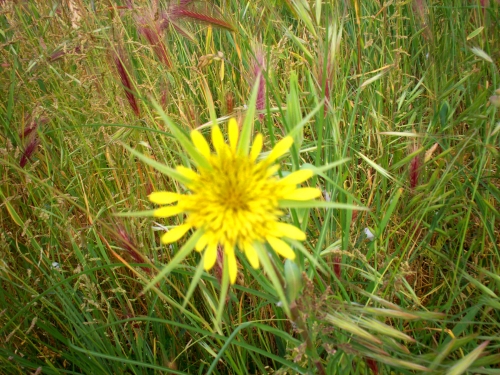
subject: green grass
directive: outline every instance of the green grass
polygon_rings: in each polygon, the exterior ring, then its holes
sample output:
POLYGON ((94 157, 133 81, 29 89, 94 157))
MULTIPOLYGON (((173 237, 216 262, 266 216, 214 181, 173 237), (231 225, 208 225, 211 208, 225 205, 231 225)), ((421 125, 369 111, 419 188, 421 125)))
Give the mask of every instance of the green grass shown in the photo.
MULTIPOLYGON (((480 1, 444 2, 293 1, 196 3, 198 11, 232 24, 233 31, 187 18, 178 22, 191 38, 169 27, 163 36, 172 67, 168 69, 138 30, 133 17, 153 9, 153 1, 137 0, 132 11, 119 1, 71 1, 64 4, 28 1, 0 1, 0 346, 0 374, 309 374, 431 373, 440 374, 500 374, 500 240, 499 115, 489 98, 500 85, 500 4, 493 0, 483 8, 480 1), (265 59, 266 107, 255 118, 254 131, 265 134, 265 152, 311 113, 289 156, 282 160, 284 172, 305 164, 320 166, 349 159, 320 174, 313 181, 333 202, 370 208, 366 211, 330 209, 291 209, 289 221, 307 231, 308 239, 303 245, 310 258, 298 256, 297 271, 303 290, 292 306, 293 323, 280 306, 276 290, 262 270, 253 270, 243 256, 237 283, 229 289, 220 325, 216 324, 221 288, 217 272, 203 273, 185 309, 182 305, 200 261, 198 253, 193 253, 166 278, 143 295, 142 290, 184 245, 160 246, 160 227, 180 224, 182 217, 156 222, 152 218, 118 217, 114 214, 153 209, 146 196, 153 190, 177 190, 183 187, 137 159, 121 145, 127 145, 171 167, 191 162, 151 104, 155 100, 184 132, 200 127, 206 136, 211 119, 219 118, 223 128, 229 115, 243 121, 254 80, 255 53, 260 46, 265 59), (120 48, 140 115, 130 105, 114 60, 120 48), (24 151, 35 145, 35 151, 20 166, 24 151), (70 3, 80 8, 80 18, 75 18, 70 3), (374 240, 365 239, 365 227, 374 234, 374 240)), ((287 278, 282 261, 275 257, 276 270, 287 278)))

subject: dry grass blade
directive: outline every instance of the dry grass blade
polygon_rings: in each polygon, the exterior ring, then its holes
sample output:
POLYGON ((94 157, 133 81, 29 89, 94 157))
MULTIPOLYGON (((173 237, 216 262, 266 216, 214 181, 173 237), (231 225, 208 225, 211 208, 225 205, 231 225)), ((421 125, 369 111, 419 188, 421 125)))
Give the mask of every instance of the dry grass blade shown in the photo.
POLYGON ((380 316, 385 317, 390 317, 403 319, 408 320, 414 320, 419 319, 421 318, 417 315, 412 313, 410 313, 403 311, 394 310, 378 308, 366 307, 362 307, 364 308, 355 308, 352 310, 365 311, 371 314, 380 316))
POLYGON ((474 362, 482 353, 485 349, 489 343, 489 341, 485 341, 475 349, 459 361, 446 372, 446 375, 458 375, 462 374, 467 371, 468 368, 472 366, 474 362))
POLYGON ((369 329, 382 334, 398 339, 408 342, 416 342, 413 338, 394 328, 375 319, 361 318, 358 323, 365 328, 369 329))
POLYGON ((391 366, 393 366, 397 368, 404 368, 413 370, 417 371, 421 371, 428 372, 429 370, 428 368, 422 365, 415 363, 399 359, 391 357, 390 357, 381 356, 373 354, 375 355, 370 356, 380 362, 385 363, 391 366))
POLYGON ((381 345, 382 341, 368 332, 361 328, 356 324, 349 319, 341 316, 335 316, 331 314, 326 314, 325 319, 327 321, 335 326, 362 338, 374 344, 381 345))

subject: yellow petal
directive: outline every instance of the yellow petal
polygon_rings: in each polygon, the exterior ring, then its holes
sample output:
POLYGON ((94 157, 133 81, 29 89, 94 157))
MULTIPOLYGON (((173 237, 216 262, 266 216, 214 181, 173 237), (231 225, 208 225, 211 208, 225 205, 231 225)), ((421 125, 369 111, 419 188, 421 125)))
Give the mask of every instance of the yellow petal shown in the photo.
POLYGON ((289 150, 293 143, 293 138, 289 136, 287 136, 279 141, 272 150, 266 160, 270 164, 283 155, 289 150))
POLYGON ((154 217, 165 218, 174 216, 184 212, 184 211, 185 210, 178 206, 165 206, 155 210, 154 211, 153 213, 154 217))
POLYGON ((303 241, 306 239, 306 234, 301 230, 293 225, 287 224, 288 223, 277 222, 276 224, 277 230, 281 233, 281 237, 285 237, 296 240, 303 241))
POLYGON ((293 191, 284 195, 282 199, 291 200, 304 201, 314 199, 320 196, 321 196, 321 191, 316 188, 309 187, 305 188, 300 188, 293 191))
POLYGON ((212 128, 212 134, 211 132, 212 138, 212 143, 218 155, 219 154, 220 155, 225 146, 226 146, 224 142, 224 138, 218 125, 214 125, 212 128))
POLYGON ((195 250, 199 252, 201 252, 206 246, 208 241, 208 237, 206 235, 202 235, 197 242, 195 246, 195 250))
POLYGON ((280 165, 279 164, 275 164, 268 167, 266 172, 265 177, 268 178, 274 175, 279 171, 280 167, 280 165))
POLYGON ((193 130, 190 135, 194 145, 203 156, 208 160, 210 156, 210 149, 209 145, 202 134, 198 131, 197 130, 193 130))
POLYGON ((193 227, 189 224, 183 224, 169 230, 166 234, 163 235, 161 239, 162 243, 167 244, 175 242, 185 235, 187 231, 188 231, 193 227))
POLYGON ((259 267, 259 260, 258 255, 255 249, 251 244, 245 243, 244 247, 245 253, 246 256, 249 262, 254 269, 258 269, 259 267))
POLYGON ((225 246, 225 253, 228 264, 230 283, 233 284, 236 282, 237 272, 237 265, 235 253, 233 247, 227 244, 225 246))
POLYGON ((189 168, 182 166, 176 166, 176 170, 185 177, 193 181, 197 179, 198 179, 199 175, 196 172, 189 168))
POLYGON ((294 252, 288 244, 282 240, 279 239, 271 236, 268 236, 266 239, 276 253, 277 253, 285 258, 293 260, 295 259, 295 254, 294 252))
POLYGON ((171 192, 161 191, 157 191, 159 192, 154 192, 149 195, 148 198, 152 203, 159 204, 163 205, 172 203, 177 202, 182 195, 177 193, 171 192))
POLYGON ((297 190, 297 186, 295 185, 290 185, 286 184, 288 185, 281 185, 281 188, 279 192, 280 193, 279 198, 280 199, 284 199, 283 197, 289 194, 295 192, 293 191, 297 190))
POLYGON ((254 162, 255 162, 261 151, 263 146, 263 138, 262 134, 258 133, 255 138, 251 148, 250 155, 250 159, 254 162))
POLYGON ((215 244, 211 244, 213 245, 209 245, 205 251, 204 256, 204 268, 207 272, 208 271, 214 266, 217 258, 217 245, 215 244))
POLYGON ((233 152, 235 152, 237 148, 238 141, 239 135, 239 130, 238 125, 235 119, 231 118, 229 121, 228 128, 229 139, 229 143, 233 152))
POLYGON ((280 180, 280 183, 283 184, 296 185, 301 183, 307 180, 313 176, 314 174, 315 173, 311 170, 306 169, 302 170, 299 170, 292 173, 280 180))

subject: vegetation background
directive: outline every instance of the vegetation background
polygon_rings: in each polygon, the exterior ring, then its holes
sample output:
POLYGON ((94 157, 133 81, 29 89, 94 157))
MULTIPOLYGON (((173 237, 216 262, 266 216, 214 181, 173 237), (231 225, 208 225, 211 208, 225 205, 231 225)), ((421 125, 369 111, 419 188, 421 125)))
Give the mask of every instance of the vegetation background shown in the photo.
POLYGON ((242 2, 238 1, 74 0, 64 1, 0 0, 0 374, 378 374, 393 373, 500 374, 499 147, 499 123, 500 5, 498 1, 342 1, 298 0, 242 2), (150 104, 154 99, 181 128, 208 130, 214 118, 224 125, 229 117, 244 118, 252 86, 259 84, 255 130, 264 133, 267 150, 290 129, 304 120, 303 132, 283 165, 284 171, 300 164, 322 165, 347 159, 312 182, 324 191, 323 199, 366 207, 371 211, 321 209, 292 211, 289 220, 309 233, 305 246, 318 264, 300 260, 302 294, 295 300, 299 317, 293 323, 284 315, 275 292, 265 275, 250 268, 242 256, 239 278, 228 294, 220 328, 214 325, 220 290, 220 265, 210 274, 204 273, 185 309, 181 306, 200 258, 195 253, 154 289, 142 295, 142 289, 178 250, 177 245, 161 246, 157 235, 169 222, 113 216, 117 213, 151 209, 147 196, 151 191, 177 189, 174 183, 135 158, 120 145, 120 141, 169 166, 189 161, 150 104))

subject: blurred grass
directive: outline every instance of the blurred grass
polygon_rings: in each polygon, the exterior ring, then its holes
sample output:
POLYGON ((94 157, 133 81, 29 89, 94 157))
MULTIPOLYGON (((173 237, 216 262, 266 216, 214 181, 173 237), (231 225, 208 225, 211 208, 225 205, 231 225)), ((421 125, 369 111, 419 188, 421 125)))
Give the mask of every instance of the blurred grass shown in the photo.
POLYGON ((265 133, 266 150, 319 105, 324 105, 307 124, 283 167, 285 171, 305 162, 319 167, 348 157, 350 161, 322 174, 315 182, 332 201, 370 207, 370 212, 332 209, 292 210, 289 219, 309 232, 305 250, 313 255, 318 267, 306 259, 298 259, 305 287, 296 307, 327 374, 408 373, 422 371, 438 373, 499 373, 500 290, 498 136, 498 112, 487 100, 499 86, 499 5, 497 1, 483 2, 343 2, 298 1, 241 3, 229 1, 209 6, 207 12, 232 24, 235 32, 185 18, 179 21, 194 37, 194 42, 169 27, 163 36, 173 67, 166 67, 138 31, 134 16, 153 9, 153 2, 135 0, 135 9, 127 9, 128 2, 72 1, 64 5, 30 1, 0 2, 1 209, 0 214, 0 372, 7 374, 44 373, 104 374, 205 373, 227 374, 308 373, 320 371, 304 345, 304 337, 285 316, 270 281, 243 260, 238 283, 230 291, 220 330, 214 328, 220 285, 217 276, 204 273, 186 309, 180 308, 199 262, 196 253, 152 291, 140 292, 179 248, 159 245, 157 229, 177 223, 113 217, 113 213, 151 209, 146 197, 151 190, 183 189, 124 151, 119 140, 170 166, 189 161, 149 103, 154 99, 179 126, 187 131, 206 124, 214 117, 243 119, 251 88, 256 49, 260 44, 265 55, 266 107, 263 119, 255 118, 255 130, 265 133), (130 106, 112 55, 123 45, 133 92, 139 102, 139 118, 130 106), (40 142, 24 167, 19 166, 23 153, 37 138, 40 142), (473 53, 472 46, 481 49, 493 62, 473 53), (372 241, 364 237, 366 227, 376 236, 372 241))

